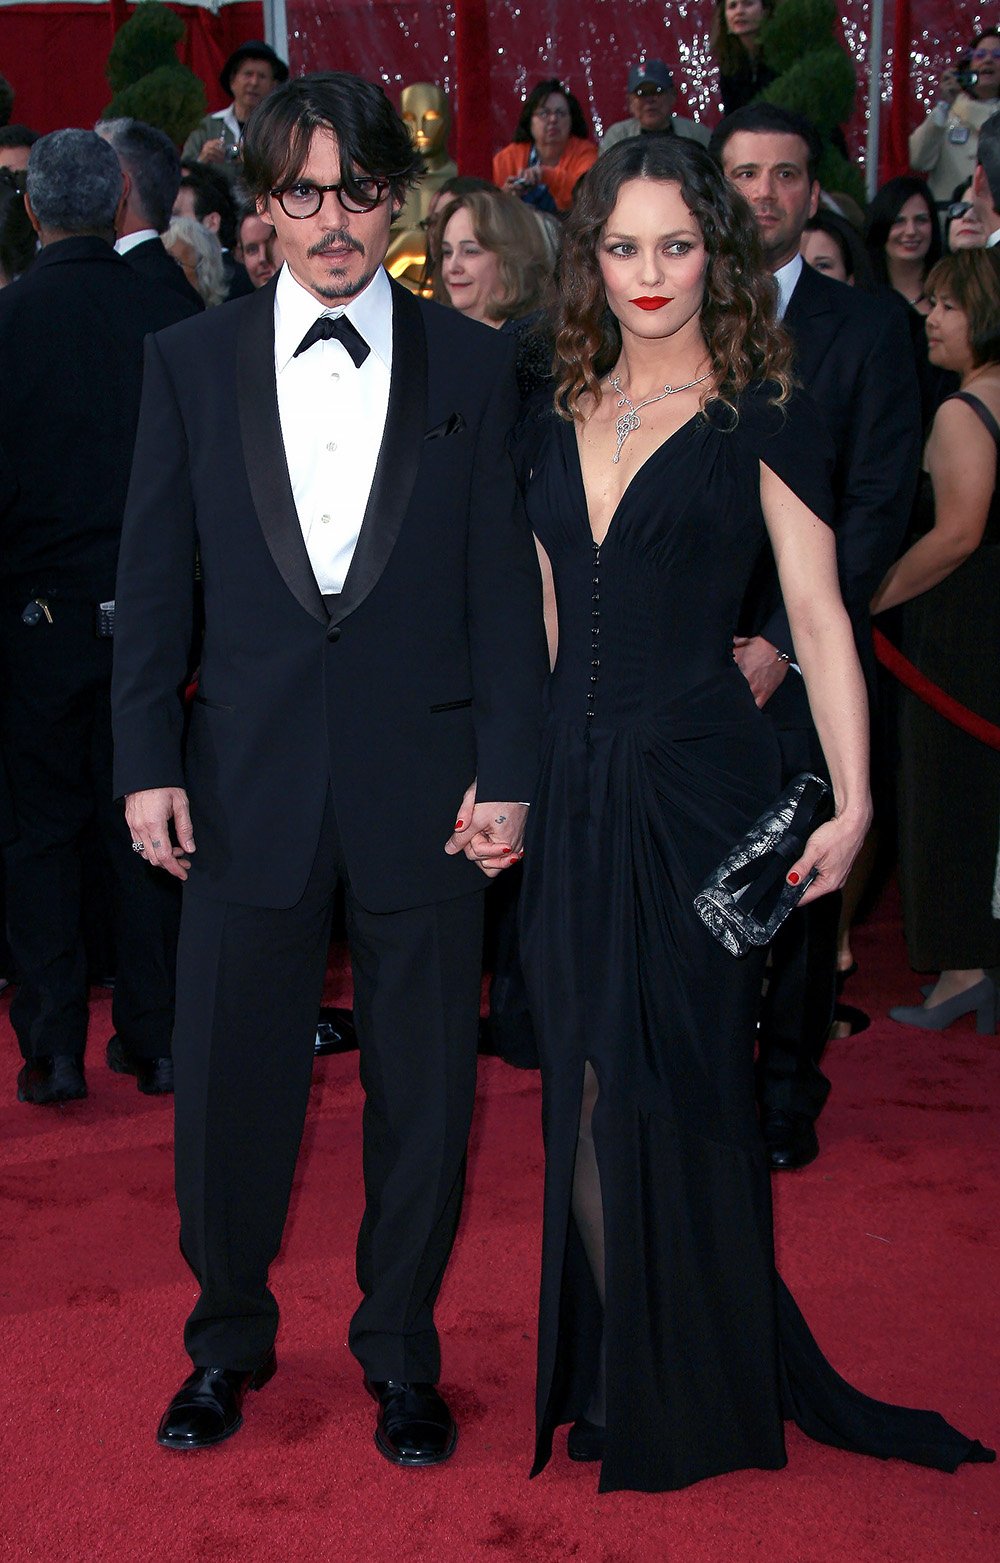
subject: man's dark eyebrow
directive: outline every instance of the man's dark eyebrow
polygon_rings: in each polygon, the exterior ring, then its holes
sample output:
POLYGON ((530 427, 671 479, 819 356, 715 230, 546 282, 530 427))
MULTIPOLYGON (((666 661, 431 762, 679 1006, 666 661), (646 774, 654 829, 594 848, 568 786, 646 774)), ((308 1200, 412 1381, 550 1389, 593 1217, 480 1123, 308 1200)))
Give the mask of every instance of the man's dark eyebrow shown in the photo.
MULTIPOLYGON (((769 166, 776 171, 791 170, 798 173, 805 172, 805 166, 786 160, 769 166)), ((746 170, 759 168, 763 165, 758 161, 744 160, 733 166, 732 173, 746 170)))

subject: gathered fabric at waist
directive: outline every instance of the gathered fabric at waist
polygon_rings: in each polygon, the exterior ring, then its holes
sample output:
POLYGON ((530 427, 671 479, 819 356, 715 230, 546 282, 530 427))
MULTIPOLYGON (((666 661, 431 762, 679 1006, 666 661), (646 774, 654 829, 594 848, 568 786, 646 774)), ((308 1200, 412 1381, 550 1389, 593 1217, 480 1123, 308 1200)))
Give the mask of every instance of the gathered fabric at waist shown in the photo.
POLYGON ((545 722, 585 735, 640 730, 646 728, 662 739, 706 736, 733 725, 759 724, 763 720, 744 676, 733 662, 707 678, 678 690, 658 693, 652 688, 641 700, 631 697, 617 701, 612 691, 605 689, 600 700, 594 700, 592 716, 583 711, 579 700, 568 697, 565 683, 550 678, 545 695, 545 722))

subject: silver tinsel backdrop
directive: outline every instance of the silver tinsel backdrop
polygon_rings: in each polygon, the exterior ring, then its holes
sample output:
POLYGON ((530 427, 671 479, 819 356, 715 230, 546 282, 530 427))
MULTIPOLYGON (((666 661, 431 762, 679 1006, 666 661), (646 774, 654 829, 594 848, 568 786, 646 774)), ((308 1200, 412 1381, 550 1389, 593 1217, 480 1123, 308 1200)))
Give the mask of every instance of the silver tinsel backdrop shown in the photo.
MULTIPOLYGON (((455 6, 445 0, 287 0, 289 55, 293 72, 345 68, 382 82, 393 100, 407 81, 438 81, 449 94, 455 113, 482 113, 490 104, 492 142, 496 149, 510 140, 526 92, 540 77, 559 76, 579 98, 597 134, 627 113, 624 89, 629 64, 645 56, 662 58, 673 68, 679 96, 678 110, 713 125, 718 118, 717 75, 707 44, 712 0, 533 0, 489 0, 488 54, 482 69, 490 84, 489 98, 459 102, 455 54, 455 6)), ((913 38, 910 119, 914 124, 934 106, 936 79, 976 31, 998 23, 998 7, 973 0, 911 0, 913 38)), ((859 86, 856 112, 847 133, 853 150, 861 158, 866 134, 870 6, 858 0, 844 0, 841 12, 844 40, 856 62, 859 86)), ((889 103, 893 40, 893 3, 887 0, 881 77, 883 103, 889 103)))

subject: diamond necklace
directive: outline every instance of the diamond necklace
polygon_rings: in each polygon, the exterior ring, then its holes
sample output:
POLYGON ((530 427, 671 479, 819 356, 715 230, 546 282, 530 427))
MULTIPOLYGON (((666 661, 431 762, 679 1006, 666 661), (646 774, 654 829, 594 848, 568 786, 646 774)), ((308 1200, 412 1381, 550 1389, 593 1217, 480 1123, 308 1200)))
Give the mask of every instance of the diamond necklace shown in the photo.
POLYGON ((635 406, 619 385, 620 375, 609 379, 609 384, 620 397, 617 407, 628 406, 629 411, 621 415, 616 422, 616 429, 618 440, 617 449, 612 461, 617 465, 623 444, 631 432, 640 427, 639 410, 672 395, 694 387, 710 377, 712 371, 708 370, 704 375, 684 385, 676 387, 665 385, 663 392, 651 397, 635 406))

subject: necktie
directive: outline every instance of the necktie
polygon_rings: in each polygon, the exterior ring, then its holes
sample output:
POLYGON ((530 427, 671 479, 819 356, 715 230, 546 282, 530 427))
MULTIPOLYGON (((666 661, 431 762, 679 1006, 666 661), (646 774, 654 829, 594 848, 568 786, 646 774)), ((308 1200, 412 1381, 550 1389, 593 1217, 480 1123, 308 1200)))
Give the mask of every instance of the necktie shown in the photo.
POLYGON ((358 369, 370 353, 370 346, 358 330, 346 316, 342 315, 338 317, 322 316, 315 320, 294 352, 293 357, 298 356, 309 349, 315 342, 328 339, 340 340, 358 369))

